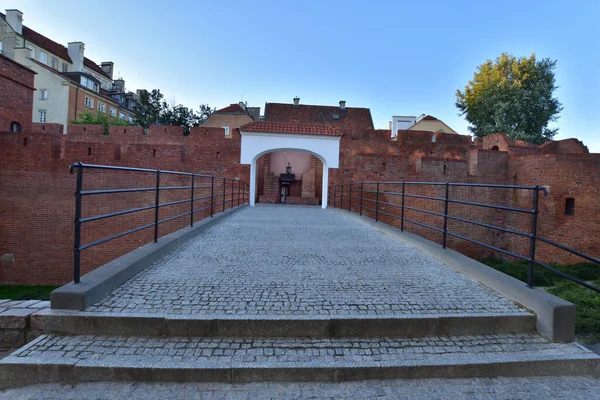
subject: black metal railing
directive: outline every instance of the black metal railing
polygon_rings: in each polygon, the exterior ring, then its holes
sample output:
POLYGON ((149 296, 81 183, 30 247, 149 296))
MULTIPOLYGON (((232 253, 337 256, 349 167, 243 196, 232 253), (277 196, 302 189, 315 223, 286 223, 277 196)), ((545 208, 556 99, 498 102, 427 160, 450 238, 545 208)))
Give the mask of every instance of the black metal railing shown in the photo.
POLYGON ((404 232, 406 222, 440 233, 442 247, 447 248, 447 237, 451 236, 528 262, 527 285, 533 287, 534 266, 537 265, 557 275, 594 291, 600 292, 600 288, 565 273, 541 261, 536 258, 536 244, 540 242, 557 248, 596 264, 600 264, 599 259, 538 235, 539 193, 543 192, 547 196, 547 189, 541 186, 525 186, 493 184, 452 183, 450 182, 362 182, 336 185, 330 187, 330 205, 351 212, 358 206, 358 212, 362 217, 364 209, 372 212, 376 221, 380 221, 380 216, 384 215, 400 221, 400 229, 404 232), (450 197, 450 187, 461 187, 503 189, 511 189, 531 192, 532 204, 531 208, 521 208, 463 200, 450 197), (531 229, 526 232, 454 216, 449 213, 449 204, 458 204, 480 208, 489 208, 502 211, 523 214, 531 216, 531 229), (456 221, 527 238, 529 239, 529 255, 525 256, 451 231, 448 227, 448 220, 456 221), (418 199, 443 203, 443 213, 405 205, 405 198, 418 199), (405 210, 432 215, 443 219, 441 228, 405 217, 405 210), (409 187, 443 187, 444 196, 432 196, 406 192, 409 187), (380 200, 380 195, 390 196, 394 198, 400 198, 399 203, 380 200), (381 210, 380 205, 388 206, 400 211, 395 213, 381 210), (398 188, 394 190, 388 190, 389 187, 398 188), (366 192, 371 197, 364 197, 366 192), (363 203, 368 202, 369 206, 363 203))
POLYGON ((246 204, 249 198, 249 185, 238 180, 215 176, 166 170, 87 164, 78 162, 70 165, 69 170, 72 175, 76 171, 74 253, 74 283, 80 283, 81 251, 127 235, 150 228, 154 228, 154 242, 158 242, 159 234, 159 225, 171 221, 184 217, 189 216, 189 225, 194 226, 195 217, 200 211, 210 210, 210 218, 219 210, 223 211, 227 209, 246 204), (86 217, 82 217, 82 199, 87 196, 128 193, 136 192, 155 192, 153 204, 145 206, 126 209, 114 212, 86 217), (154 209, 154 220, 150 223, 84 244, 81 243, 82 227, 85 223, 154 209), (151 187, 140 187, 94 190, 83 190, 83 175, 85 169, 152 174, 156 174, 155 185, 151 187), (159 213, 160 208, 189 203, 190 207, 188 211, 160 220, 159 213), (189 198, 185 199, 160 203, 161 191, 190 190, 189 198), (161 186, 161 177, 172 176, 189 177, 190 185, 176 186, 161 186), (196 209, 194 204, 199 201, 207 202, 210 198, 210 204, 196 209))

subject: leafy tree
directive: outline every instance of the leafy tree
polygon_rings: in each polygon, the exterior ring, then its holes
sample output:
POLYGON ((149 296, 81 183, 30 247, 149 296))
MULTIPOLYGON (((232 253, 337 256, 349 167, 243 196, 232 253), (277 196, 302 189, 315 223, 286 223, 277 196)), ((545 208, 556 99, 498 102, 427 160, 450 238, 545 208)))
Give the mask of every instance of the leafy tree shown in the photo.
POLYGON ((150 92, 146 91, 141 91, 135 110, 136 118, 136 122, 143 127, 147 129, 152 125, 161 125, 184 126, 184 135, 188 135, 192 126, 199 126, 215 111, 207 105, 200 105, 198 113, 191 109, 180 104, 176 105, 174 103, 170 105, 163 101, 164 96, 156 89, 150 92))
POLYGON ((144 90, 140 92, 134 111, 136 123, 146 129, 150 127, 150 125, 159 124, 160 120, 161 114, 167 107, 166 102, 162 101, 164 97, 160 90, 155 89, 150 92, 144 90))
POLYGON ((494 62, 488 60, 477 68, 473 78, 465 88, 464 92, 457 90, 457 98, 456 105, 471 125, 469 129, 473 134, 480 137, 497 132, 504 132, 512 139, 518 139, 539 144, 552 139, 557 132, 558 128, 548 129, 548 123, 558 119, 558 114, 562 109, 561 103, 551 95, 556 88, 554 74, 556 62, 549 59, 536 60, 535 53, 528 58, 519 58, 503 53, 494 62))
POLYGON ((94 114, 89 111, 85 111, 84 113, 80 113, 79 119, 69 121, 70 124, 79 124, 104 125, 104 134, 107 135, 109 134, 109 126, 129 126, 133 125, 127 121, 115 118, 110 117, 104 113, 100 113, 94 114))

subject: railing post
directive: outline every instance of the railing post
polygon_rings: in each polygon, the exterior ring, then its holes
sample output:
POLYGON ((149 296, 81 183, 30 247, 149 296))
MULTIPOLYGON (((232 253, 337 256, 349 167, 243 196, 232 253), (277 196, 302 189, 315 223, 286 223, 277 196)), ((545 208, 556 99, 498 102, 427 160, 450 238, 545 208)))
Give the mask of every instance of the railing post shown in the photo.
POLYGON ((340 187, 340 209, 344 210, 343 209, 343 192, 344 184, 341 184, 340 187))
POLYGON ((360 185, 360 216, 362 216, 363 208, 363 182, 361 182, 360 185))
POLYGON ((213 217, 214 209, 214 176, 211 176, 211 198, 210 200, 211 204, 210 211, 210 215, 211 219, 213 217))
POLYGON ((190 204, 191 202, 190 211, 190 226, 193 227, 194 219, 194 180, 195 176, 196 175, 192 174, 191 194, 191 199, 190 204))
POLYGON ((444 211, 443 232, 443 242, 442 244, 444 249, 446 248, 447 240, 447 225, 448 209, 449 187, 449 182, 445 182, 445 190, 444 211))
POLYGON ((234 194, 235 184, 235 180, 232 179, 232 184, 231 201, 231 208, 234 208, 235 203, 234 202, 234 194))
POLYGON ((81 224, 82 202, 82 196, 81 194, 82 190, 83 168, 81 163, 78 163, 76 182, 76 190, 75 194, 76 200, 75 209, 75 213, 74 252, 74 283, 76 284, 80 283, 80 256, 81 252, 80 248, 81 244, 81 224))
POLYGON ((242 182, 238 181, 238 189, 237 204, 239 208, 240 205, 240 197, 241 183, 242 182))
POLYGON ((223 213, 225 211, 226 195, 226 178, 223 178, 223 187, 222 204, 222 209, 223 213))
POLYGON ((348 211, 351 212, 352 202, 352 183, 350 183, 349 190, 349 200, 348 211))
POLYGON ((401 224, 400 228, 402 232, 404 229, 404 217, 405 197, 405 183, 403 180, 402 184, 402 188, 401 207, 401 224))
POLYGON ((379 204, 379 182, 377 182, 376 185, 376 219, 375 217, 377 223, 378 222, 379 204))
POLYGON ((156 178, 155 199, 155 211, 154 232, 154 242, 156 243, 158 240, 158 232, 159 210, 159 200, 160 178, 160 170, 156 169, 156 178))
POLYGON ((539 199, 539 187, 537 184, 534 189, 533 196, 533 209, 531 225, 530 250, 529 258, 528 275, 528 287, 533 288, 533 279, 534 271, 537 234, 537 222, 539 199))

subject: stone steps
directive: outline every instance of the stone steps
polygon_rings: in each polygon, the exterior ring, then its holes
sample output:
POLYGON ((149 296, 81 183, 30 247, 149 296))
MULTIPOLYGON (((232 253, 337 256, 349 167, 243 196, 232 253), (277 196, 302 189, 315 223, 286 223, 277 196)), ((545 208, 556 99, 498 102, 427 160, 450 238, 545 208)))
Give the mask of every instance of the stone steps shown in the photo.
POLYGON ((525 312, 494 314, 438 314, 369 316, 351 315, 324 316, 318 315, 301 315, 279 316, 257 315, 195 315, 183 316, 173 315, 163 316, 150 314, 96 313, 47 309, 32 316, 32 328, 49 333, 77 335, 113 335, 134 336, 141 335, 156 337, 175 337, 182 336, 205 337, 297 337, 324 338, 396 336, 394 337, 419 337, 437 335, 475 335, 534 332, 536 327, 536 315, 525 312))
POLYGON ((4 388, 49 382, 127 381, 188 382, 317 381, 335 381, 377 379, 485 377, 506 376, 583 375, 600 376, 600 358, 580 345, 551 342, 534 333, 515 334, 436 336, 417 338, 390 337, 322 339, 280 338, 262 338, 258 339, 182 337, 175 338, 90 335, 43 335, 0 362, 0 386, 4 388))

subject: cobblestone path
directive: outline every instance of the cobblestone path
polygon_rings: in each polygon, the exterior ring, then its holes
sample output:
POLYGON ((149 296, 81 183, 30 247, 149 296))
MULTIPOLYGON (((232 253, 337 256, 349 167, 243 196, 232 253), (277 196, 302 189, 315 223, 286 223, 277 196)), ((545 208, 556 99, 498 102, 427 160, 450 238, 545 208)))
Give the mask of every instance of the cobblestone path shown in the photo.
POLYGON ((86 311, 164 315, 363 315, 504 314, 528 312, 499 294, 454 271, 431 257, 400 241, 338 213, 313 207, 285 206, 258 206, 243 209, 206 231, 128 281, 86 311))

